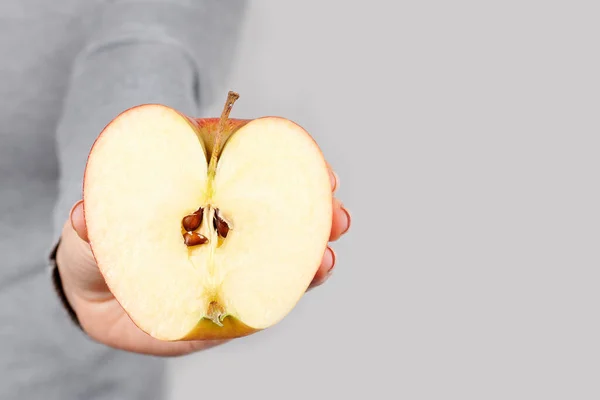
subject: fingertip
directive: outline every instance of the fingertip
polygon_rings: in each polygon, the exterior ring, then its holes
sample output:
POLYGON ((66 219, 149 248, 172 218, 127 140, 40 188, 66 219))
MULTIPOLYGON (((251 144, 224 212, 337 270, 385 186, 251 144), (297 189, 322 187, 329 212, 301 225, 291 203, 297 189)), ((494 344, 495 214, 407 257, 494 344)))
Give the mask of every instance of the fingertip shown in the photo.
POLYGON ((326 250, 325 250, 322 262, 320 267, 320 271, 319 271, 322 275, 326 275, 330 273, 333 269, 335 265, 336 257, 336 255, 334 251, 331 247, 327 246, 326 250))
POLYGON ((335 266, 336 260, 336 253, 332 248, 328 246, 325 251, 323 257, 321 264, 310 285, 309 289, 322 285, 329 277, 333 271, 335 266))
POLYGON ((339 178, 335 171, 334 172, 331 168, 329 171, 331 186, 332 193, 333 191, 334 193, 337 189, 339 185, 339 178))
POLYGON ((343 235, 350 229, 351 221, 351 217, 349 212, 344 206, 340 200, 334 197, 333 208, 332 223, 332 227, 329 241, 334 241, 339 239, 343 235))
POLYGON ((86 242, 90 241, 88 240, 87 229, 85 223, 83 204, 83 200, 79 200, 73 207, 70 212, 70 219, 71 225, 80 238, 86 242))
POLYGON ((328 264, 328 269, 327 267, 326 274, 327 276, 331 274, 333 272, 336 262, 336 253, 332 248, 328 246, 327 248, 329 251, 331 259, 330 264, 328 264))
POLYGON ((352 219, 351 214, 342 204, 340 207, 341 211, 345 214, 346 223, 346 227, 345 230, 343 230, 341 234, 343 235, 348 232, 348 231, 350 228, 352 223, 352 219))

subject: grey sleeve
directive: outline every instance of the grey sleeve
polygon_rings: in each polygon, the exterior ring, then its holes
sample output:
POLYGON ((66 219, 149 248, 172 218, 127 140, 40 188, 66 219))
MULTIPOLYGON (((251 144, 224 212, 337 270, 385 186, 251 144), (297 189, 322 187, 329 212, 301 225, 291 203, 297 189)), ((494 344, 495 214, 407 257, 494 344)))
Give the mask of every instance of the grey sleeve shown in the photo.
POLYGON ((133 106, 145 103, 161 103, 193 116, 197 116, 202 102, 209 103, 225 97, 226 89, 219 87, 227 72, 230 61, 226 56, 232 53, 244 7, 244 1, 162 0, 116 0, 106 4, 99 10, 96 25, 92 28, 90 36, 75 62, 63 111, 56 133, 56 145, 60 169, 59 194, 54 213, 54 243, 58 241, 62 227, 68 217, 71 206, 81 198, 83 173, 90 148, 101 130, 121 112, 133 106))

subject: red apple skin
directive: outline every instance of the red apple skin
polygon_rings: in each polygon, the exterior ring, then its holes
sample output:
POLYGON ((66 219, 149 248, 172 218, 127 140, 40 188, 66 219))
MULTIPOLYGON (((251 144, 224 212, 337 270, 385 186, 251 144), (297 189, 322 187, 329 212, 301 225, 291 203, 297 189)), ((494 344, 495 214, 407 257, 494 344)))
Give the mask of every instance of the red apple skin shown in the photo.
MULTIPOLYGON (((190 122, 203 141, 207 152, 207 157, 212 153, 215 141, 215 137, 219 128, 219 118, 192 118, 184 115, 190 122)), ((223 146, 232 134, 252 120, 249 119, 228 119, 225 124, 225 128, 222 134, 221 143, 221 149, 223 146)))
MULTIPOLYGON (((174 341, 208 340, 231 339, 247 336, 262 330, 249 327, 233 316, 227 315, 222 322, 223 326, 219 326, 207 319, 201 319, 193 329, 183 337, 174 341)), ((207 160, 209 160, 214 144, 214 140, 219 128, 220 118, 197 118, 188 116, 178 111, 174 110, 189 122, 192 127, 203 141, 207 152, 207 160)), ((229 118, 225 124, 225 128, 222 134, 221 142, 223 147, 232 134, 233 134, 253 119, 239 119, 229 118)), ((160 104, 141 104, 125 110, 108 123, 97 137, 91 147, 87 158, 88 162, 97 142, 116 119, 123 115, 139 108, 157 106, 164 106, 160 104)), ((88 237, 89 243, 92 255, 98 266, 101 274, 105 279, 103 269, 100 265, 94 252, 93 237, 88 237)), ((85 190, 82 191, 84 221, 87 221, 85 202, 85 190)), ((316 145, 316 149, 323 155, 321 150, 316 141, 308 132, 304 130, 316 145)), ((87 173, 87 161, 83 177, 83 188, 85 188, 87 173)), ((138 328, 143 331, 139 324, 123 309, 124 311, 138 328)), ((286 118, 271 116, 259 117, 262 118, 286 118)), ((326 248, 328 243, 324 243, 323 252, 326 248)), ((315 268, 315 274, 318 269, 319 264, 315 268)), ((105 278, 106 285, 111 289, 105 278)), ((117 303, 121 304, 116 297, 117 303)))

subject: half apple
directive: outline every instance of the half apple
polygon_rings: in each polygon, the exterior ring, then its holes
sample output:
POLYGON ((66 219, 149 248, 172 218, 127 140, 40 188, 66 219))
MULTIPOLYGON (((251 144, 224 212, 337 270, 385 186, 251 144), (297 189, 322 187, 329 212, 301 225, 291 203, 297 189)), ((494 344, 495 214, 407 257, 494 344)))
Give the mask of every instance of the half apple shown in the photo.
POLYGON ((294 308, 315 275, 327 245, 332 222, 332 197, 328 167, 317 144, 303 128, 283 117, 265 117, 252 120, 229 119, 229 112, 238 95, 230 92, 221 118, 192 119, 167 106, 154 104, 142 105, 123 112, 102 131, 90 151, 84 178, 84 211, 91 247, 99 268, 113 294, 136 325, 151 336, 166 341, 239 337, 273 326, 294 308))

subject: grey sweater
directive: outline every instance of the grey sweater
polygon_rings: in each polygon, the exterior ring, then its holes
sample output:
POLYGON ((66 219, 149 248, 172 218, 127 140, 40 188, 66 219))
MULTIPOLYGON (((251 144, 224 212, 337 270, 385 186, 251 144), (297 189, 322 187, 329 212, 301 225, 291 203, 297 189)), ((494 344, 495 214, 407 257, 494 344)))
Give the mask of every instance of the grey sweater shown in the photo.
POLYGON ((0 263, 0 399, 92 400, 105 399, 162 399, 163 360, 113 350, 93 342, 71 322, 52 287, 47 260, 72 205, 81 197, 82 177, 89 148, 103 127, 121 111, 137 104, 152 102, 167 104, 191 115, 198 115, 203 104, 213 101, 214 88, 223 76, 242 12, 241 2, 190 0, 54 0, 1 0, 0 6, 0 263))

